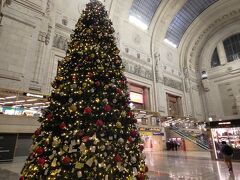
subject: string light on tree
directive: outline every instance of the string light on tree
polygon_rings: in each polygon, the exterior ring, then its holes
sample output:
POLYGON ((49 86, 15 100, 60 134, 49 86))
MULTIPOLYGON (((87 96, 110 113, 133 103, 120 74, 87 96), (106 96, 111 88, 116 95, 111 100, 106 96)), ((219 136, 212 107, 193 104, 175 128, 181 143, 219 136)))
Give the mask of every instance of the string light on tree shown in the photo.
POLYGON ((74 32, 71 36, 71 40, 64 60, 60 62, 58 69, 58 73, 52 85, 53 89, 49 99, 51 103, 40 119, 41 127, 34 132, 33 139, 32 151, 26 161, 21 173, 20 180, 40 179, 53 180, 73 179, 120 180, 126 179, 129 180, 135 179, 142 180, 149 178, 144 174, 149 170, 144 161, 145 156, 142 152, 144 148, 141 144, 140 136, 135 125, 136 121, 129 105, 130 104, 126 78, 123 73, 124 69, 115 40, 112 23, 108 18, 107 12, 101 2, 96 0, 92 0, 87 5, 76 25, 74 32))

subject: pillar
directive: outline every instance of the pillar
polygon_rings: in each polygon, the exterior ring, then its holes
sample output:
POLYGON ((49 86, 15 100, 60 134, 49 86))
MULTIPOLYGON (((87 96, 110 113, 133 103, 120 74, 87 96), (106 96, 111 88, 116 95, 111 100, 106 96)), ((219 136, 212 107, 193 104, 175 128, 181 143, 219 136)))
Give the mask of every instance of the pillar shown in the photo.
POLYGON ((220 62, 221 65, 223 65, 227 63, 227 59, 226 54, 223 43, 222 41, 218 43, 217 46, 217 50, 220 62))

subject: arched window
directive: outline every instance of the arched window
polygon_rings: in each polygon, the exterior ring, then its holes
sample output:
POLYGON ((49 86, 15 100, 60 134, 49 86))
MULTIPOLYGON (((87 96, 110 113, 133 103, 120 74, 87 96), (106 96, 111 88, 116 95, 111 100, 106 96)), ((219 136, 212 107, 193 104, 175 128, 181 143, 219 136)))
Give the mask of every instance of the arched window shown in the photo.
POLYGON ((235 60, 240 59, 240 33, 233 35, 224 40, 224 42, 223 42, 227 58, 227 61, 230 62, 235 60))
POLYGON ((212 68, 220 65, 220 62, 217 50, 217 49, 216 47, 212 55, 211 62, 211 66, 212 68))

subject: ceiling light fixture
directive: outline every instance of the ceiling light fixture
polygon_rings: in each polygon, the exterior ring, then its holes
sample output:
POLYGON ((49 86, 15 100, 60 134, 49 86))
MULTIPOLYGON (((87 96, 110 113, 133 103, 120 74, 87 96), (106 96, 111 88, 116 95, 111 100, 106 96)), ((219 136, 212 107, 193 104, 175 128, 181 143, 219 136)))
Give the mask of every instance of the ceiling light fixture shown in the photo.
POLYGON ((45 103, 34 103, 34 105, 45 105, 45 103))
POLYGON ((24 104, 24 106, 32 106, 34 104, 24 104))
POLYGON ((5 97, 5 99, 13 99, 17 97, 15 96, 8 96, 10 97, 5 97))
POLYGON ((129 22, 130 22, 135 25, 139 27, 144 30, 147 30, 148 28, 148 26, 136 17, 131 15, 129 15, 129 22))
POLYGON ((6 104, 13 104, 15 102, 4 102, 4 106, 6 104))
POLYGON ((177 48, 177 45, 172 42, 169 40, 165 38, 164 41, 165 42, 171 46, 175 48, 177 48))
POLYGON ((42 95, 29 93, 25 93, 23 94, 29 97, 33 97, 42 98, 45 96, 42 95))
POLYGON ((37 101, 39 99, 29 99, 26 101, 30 102, 37 101))
POLYGON ((15 101, 15 103, 21 103, 26 101, 24 100, 18 100, 20 101, 15 101))

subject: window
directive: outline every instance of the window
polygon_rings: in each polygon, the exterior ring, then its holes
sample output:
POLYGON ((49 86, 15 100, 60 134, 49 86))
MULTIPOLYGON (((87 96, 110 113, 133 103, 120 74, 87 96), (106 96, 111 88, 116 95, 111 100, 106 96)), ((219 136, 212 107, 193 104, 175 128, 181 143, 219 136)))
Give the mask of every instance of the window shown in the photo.
POLYGON ((217 48, 215 48, 215 49, 212 56, 211 61, 211 66, 212 68, 215 67, 219 66, 220 64, 219 56, 218 55, 217 48))
POLYGON ((144 29, 147 29, 149 26, 156 11, 158 7, 161 2, 161 0, 134 0, 130 9, 129 13, 129 17, 131 21, 136 23, 136 25, 138 25, 144 29))
POLYGON ((227 58, 228 63, 229 62, 240 59, 240 33, 229 37, 230 38, 225 39, 223 43, 224 45, 225 50, 227 58))

